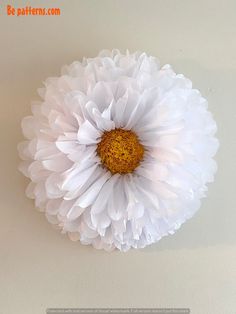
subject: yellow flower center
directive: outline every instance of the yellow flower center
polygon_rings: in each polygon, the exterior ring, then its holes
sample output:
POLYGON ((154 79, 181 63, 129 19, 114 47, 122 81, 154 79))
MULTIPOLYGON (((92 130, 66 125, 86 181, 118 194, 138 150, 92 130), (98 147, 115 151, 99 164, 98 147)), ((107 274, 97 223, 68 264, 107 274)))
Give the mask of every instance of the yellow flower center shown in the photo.
POLYGON ((140 143, 136 134, 129 130, 124 130, 119 128, 109 131, 105 131, 102 136, 100 141, 97 146, 97 152, 100 157, 103 164, 113 174, 117 173, 124 174, 133 172, 143 158, 144 152, 144 148, 140 143))

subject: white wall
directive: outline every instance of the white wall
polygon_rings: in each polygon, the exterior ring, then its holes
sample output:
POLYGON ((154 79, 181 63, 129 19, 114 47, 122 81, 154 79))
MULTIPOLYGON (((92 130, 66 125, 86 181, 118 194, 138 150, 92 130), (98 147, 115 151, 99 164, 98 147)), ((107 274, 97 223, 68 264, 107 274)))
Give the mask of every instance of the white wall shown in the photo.
POLYGON ((1 170, 0 267, 0 312, 6 314, 41 314, 48 307, 190 307, 193 314, 236 314, 236 238, 235 167, 236 49, 236 2, 228 0, 68 0, 61 1, 42 0, 2 1, 0 8, 0 163, 1 170), (218 124, 221 147, 217 157, 219 168, 215 183, 210 186, 208 196, 197 215, 183 226, 175 235, 143 250, 124 253, 115 252, 110 254, 74 243, 56 232, 46 221, 43 215, 35 210, 33 203, 24 196, 27 181, 16 169, 19 161, 16 149, 17 143, 22 139, 20 125, 21 118, 30 113, 30 101, 37 98, 36 90, 47 76, 58 75, 61 65, 86 56, 95 56, 100 49, 113 47, 133 50, 142 50, 158 57, 162 63, 171 63, 176 71, 190 77, 195 85, 209 101, 209 106, 218 124), (15 17, 6 16, 6 4, 18 6, 30 5, 36 7, 60 7, 61 17, 15 17))

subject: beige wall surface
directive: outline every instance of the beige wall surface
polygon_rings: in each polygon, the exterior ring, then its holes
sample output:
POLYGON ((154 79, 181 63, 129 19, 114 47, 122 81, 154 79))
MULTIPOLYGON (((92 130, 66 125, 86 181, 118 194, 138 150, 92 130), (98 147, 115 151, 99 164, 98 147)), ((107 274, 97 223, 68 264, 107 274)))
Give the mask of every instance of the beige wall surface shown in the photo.
POLYGON ((236 62, 236 0, 63 0, 9 1, 0 2, 0 152, 1 181, 0 192, 0 314, 44 314, 47 307, 190 307, 193 314, 236 314, 236 226, 235 172, 236 62), (163 64, 170 63, 178 73, 184 73, 209 101, 209 106, 218 124, 218 135, 221 145, 217 158, 219 168, 215 183, 210 185, 208 196, 204 201, 199 212, 174 235, 163 239, 158 243, 142 250, 132 250, 127 253, 98 251, 70 241, 51 227, 42 214, 35 210, 33 202, 27 199, 24 193, 27 181, 17 170, 19 159, 16 148, 17 143, 22 139, 20 124, 22 117, 30 113, 30 101, 38 98, 36 91, 46 77, 59 75, 60 67, 84 56, 95 56, 101 48, 141 50, 158 57, 163 64), (60 7, 61 16, 6 16, 7 3, 17 7, 60 7))

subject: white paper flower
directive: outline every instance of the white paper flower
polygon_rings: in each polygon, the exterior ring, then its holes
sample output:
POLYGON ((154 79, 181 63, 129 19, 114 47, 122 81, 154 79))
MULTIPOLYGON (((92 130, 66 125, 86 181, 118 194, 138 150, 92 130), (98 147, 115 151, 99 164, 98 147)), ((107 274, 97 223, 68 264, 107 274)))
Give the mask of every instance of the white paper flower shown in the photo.
POLYGON ((44 101, 32 104, 32 116, 25 117, 22 122, 23 133, 28 140, 19 144, 19 152, 23 161, 19 168, 31 181, 27 189, 27 195, 35 200, 36 206, 44 211, 49 222, 56 225, 73 240, 79 240, 84 244, 91 244, 96 248, 111 250, 115 248, 125 251, 131 248, 142 248, 161 239, 165 235, 173 233, 180 225, 194 214, 200 205, 200 200, 207 190, 206 184, 213 181, 213 176, 216 170, 216 164, 212 158, 215 154, 218 147, 218 142, 214 135, 216 131, 216 125, 211 114, 207 109, 207 102, 196 89, 192 89, 192 83, 182 75, 176 75, 168 64, 161 68, 158 60, 143 53, 123 54, 116 50, 101 52, 98 57, 72 63, 62 69, 62 76, 45 80, 45 87, 38 92, 44 101))

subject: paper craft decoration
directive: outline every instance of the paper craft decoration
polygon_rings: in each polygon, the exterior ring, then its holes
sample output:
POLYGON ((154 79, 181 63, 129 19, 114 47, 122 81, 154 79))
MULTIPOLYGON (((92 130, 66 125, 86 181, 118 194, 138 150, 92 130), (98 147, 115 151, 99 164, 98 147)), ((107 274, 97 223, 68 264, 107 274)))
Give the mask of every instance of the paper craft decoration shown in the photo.
POLYGON ((160 66, 158 59, 141 52, 121 54, 118 50, 100 52, 96 58, 84 58, 82 62, 75 62, 68 66, 63 67, 61 77, 48 78, 45 82, 45 87, 38 91, 43 100, 32 104, 32 115, 24 118, 22 122, 23 133, 27 140, 19 144, 19 152, 22 159, 20 169, 31 181, 26 191, 27 196, 35 200, 35 205, 44 212, 49 222, 55 225, 72 240, 79 240, 84 244, 91 244, 96 248, 110 251, 115 248, 124 251, 134 248, 141 248, 158 241, 164 236, 172 234, 199 209, 201 200, 207 191, 207 183, 213 181, 217 163, 212 159, 218 149, 218 141, 215 137, 216 124, 207 108, 208 104, 198 90, 192 88, 192 82, 181 74, 175 74, 170 65, 160 66))

